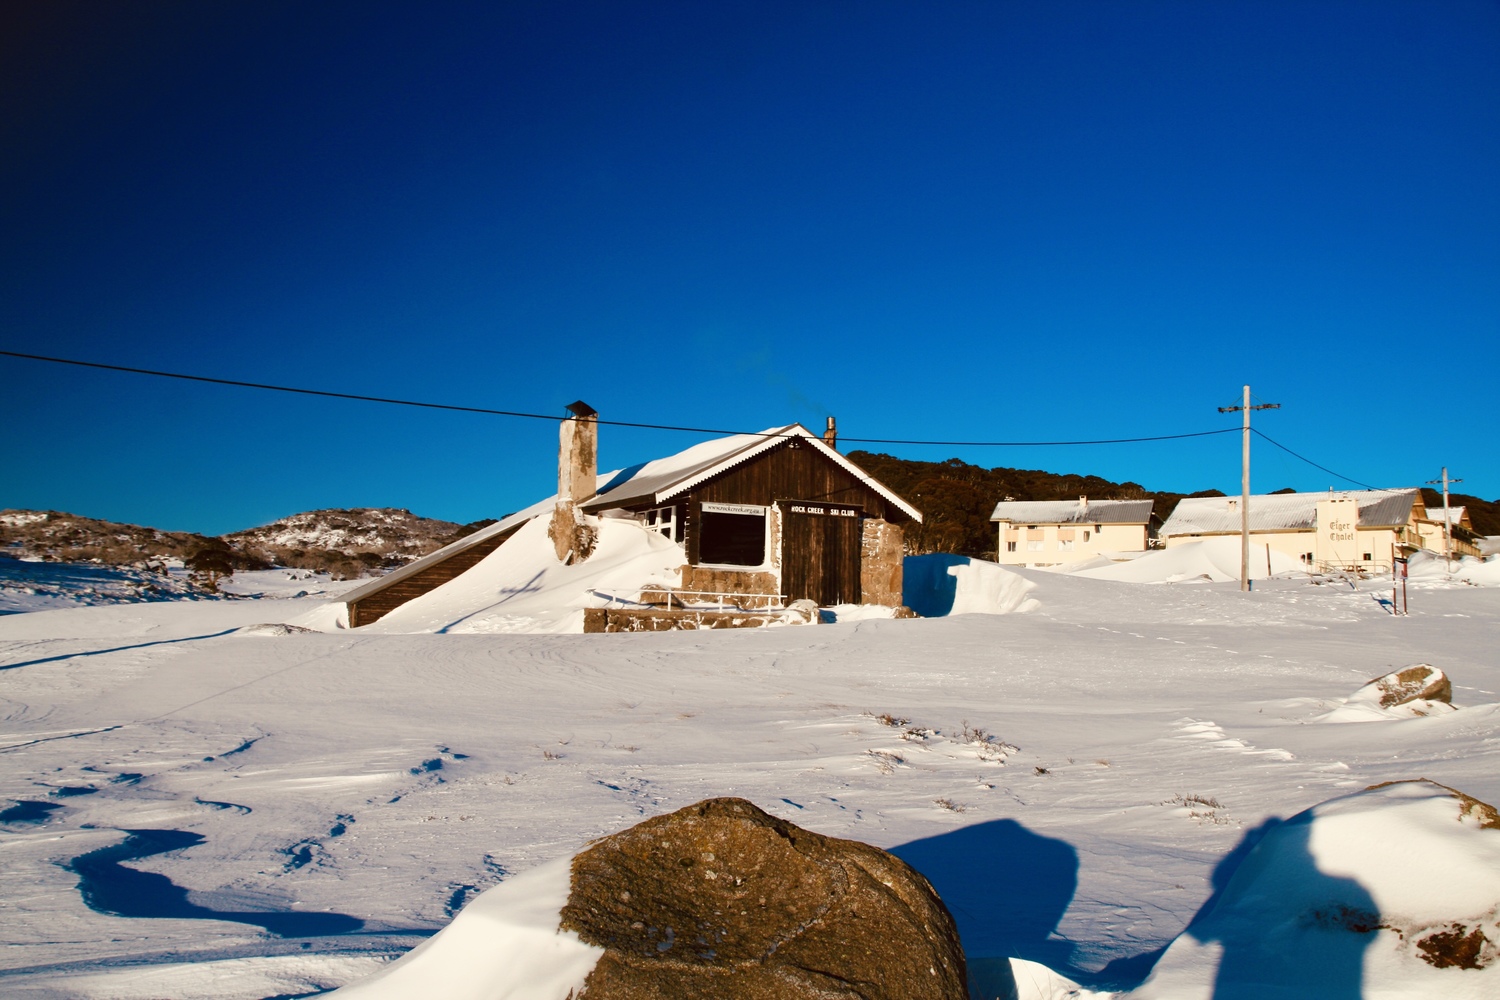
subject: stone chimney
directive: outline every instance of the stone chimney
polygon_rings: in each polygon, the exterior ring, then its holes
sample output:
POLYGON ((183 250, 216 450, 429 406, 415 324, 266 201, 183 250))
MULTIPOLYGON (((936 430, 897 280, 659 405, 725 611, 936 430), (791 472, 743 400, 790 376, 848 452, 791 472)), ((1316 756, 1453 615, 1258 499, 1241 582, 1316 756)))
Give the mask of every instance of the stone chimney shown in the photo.
POLYGON ((597 481, 597 443, 598 413, 581 400, 567 406, 572 416, 561 421, 558 460, 558 493, 549 531, 558 560, 568 565, 588 559, 597 541, 597 530, 586 521, 579 505, 595 496, 597 481))
POLYGON ((822 438, 825 444, 832 448, 836 447, 837 436, 836 423, 834 416, 827 416, 826 428, 822 438))
POLYGON ((1086 509, 1088 506, 1088 499, 1086 495, 1081 495, 1079 499, 1079 504, 1080 508, 1086 509))
POLYGON ((558 474, 558 499, 582 503, 593 497, 596 492, 597 476, 598 412, 582 401, 575 401, 566 408, 574 415, 561 421, 558 474))

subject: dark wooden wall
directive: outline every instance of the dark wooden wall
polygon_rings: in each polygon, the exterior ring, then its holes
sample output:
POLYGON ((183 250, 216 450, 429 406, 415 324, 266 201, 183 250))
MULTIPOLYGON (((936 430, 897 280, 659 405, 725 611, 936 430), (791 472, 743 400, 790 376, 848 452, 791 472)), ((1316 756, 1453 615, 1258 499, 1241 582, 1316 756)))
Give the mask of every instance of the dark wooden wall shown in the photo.
MULTIPOLYGON (((698 534, 700 505, 703 501, 765 505, 784 500, 805 500, 861 506, 865 517, 876 517, 898 523, 910 521, 911 517, 804 441, 794 448, 788 442, 694 488, 683 510, 686 521, 685 545, 689 564, 699 563, 698 534)), ((782 547, 783 587, 789 601, 807 596, 820 604, 857 603, 860 599, 861 519, 789 514, 784 517, 782 547)))
POLYGON ((731 469, 692 490, 694 500, 765 505, 783 499, 824 501, 860 505, 867 516, 879 517, 892 522, 904 522, 911 519, 883 497, 805 442, 797 442, 798 447, 792 449, 789 442, 731 469))
POLYGON ((353 628, 373 623, 405 602, 422 595, 455 578, 494 551, 520 528, 516 527, 459 552, 349 606, 349 626, 353 628))
POLYGON ((782 587, 789 601, 807 598, 822 606, 861 602, 861 523, 859 518, 786 513, 783 520, 782 587))

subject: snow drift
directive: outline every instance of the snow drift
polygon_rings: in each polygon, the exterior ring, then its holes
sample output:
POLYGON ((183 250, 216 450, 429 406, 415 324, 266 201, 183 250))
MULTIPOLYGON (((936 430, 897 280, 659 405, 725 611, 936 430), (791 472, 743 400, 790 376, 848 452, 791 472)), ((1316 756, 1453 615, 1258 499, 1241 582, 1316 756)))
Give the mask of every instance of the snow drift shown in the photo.
POLYGON ((1142 1000, 1207 1000, 1211 998, 1385 998, 1442 997, 1456 1000, 1500 996, 1500 819, 1493 808, 1444 786, 1421 780, 1386 784, 1319 804, 1282 823, 1271 819, 1247 837, 1214 874, 1218 894, 1168 949, 1148 981, 1131 995, 1142 1000))
MULTIPOLYGON (((1241 540, 1237 537, 1212 538, 1148 552, 1128 562, 1105 565, 1090 564, 1076 570, 1063 570, 1074 575, 1094 579, 1136 583, 1225 582, 1239 580, 1241 568, 1241 540)), ((1306 568, 1297 559, 1252 541, 1249 566, 1251 580, 1284 574, 1306 574, 1306 568)))
MULTIPOLYGON (((682 547, 653 532, 643 530, 636 522, 607 518, 593 519, 599 528, 597 548, 588 559, 570 566, 559 563, 547 533, 548 517, 534 518, 479 563, 456 578, 404 604, 359 631, 374 634, 419 633, 581 633, 584 609, 636 601, 643 586, 675 586, 680 566, 685 562, 682 547)), ((328 629, 343 606, 334 605, 292 623, 328 629)))
POLYGON ((338 990, 330 995, 351 1000, 405 1000, 420 996, 442 997, 446 1000, 566 1000, 578 992, 604 950, 582 942, 574 932, 560 930, 561 911, 568 899, 572 858, 555 860, 512 878, 480 894, 442 931, 371 977, 338 990))
POLYGON ((938 553, 905 558, 903 565, 903 603, 924 617, 936 617, 971 613, 1000 614, 1031 611, 1040 605, 1027 595, 1036 585, 1018 574, 995 563, 963 556, 938 553))

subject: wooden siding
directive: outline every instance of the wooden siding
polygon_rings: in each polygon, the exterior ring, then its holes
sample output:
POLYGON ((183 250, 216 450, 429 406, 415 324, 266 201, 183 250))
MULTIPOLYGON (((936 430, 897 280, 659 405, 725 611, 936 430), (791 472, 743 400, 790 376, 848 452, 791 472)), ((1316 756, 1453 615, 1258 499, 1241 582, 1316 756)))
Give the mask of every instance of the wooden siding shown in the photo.
POLYGON ((777 500, 804 500, 851 504, 862 507, 866 515, 897 523, 911 520, 906 514, 860 480, 804 442, 793 448, 789 442, 729 470, 692 490, 694 500, 765 505, 777 500))
MULTIPOLYGON (((859 479, 806 444, 793 448, 790 442, 728 470, 695 488, 684 507, 686 530, 684 542, 689 565, 700 563, 699 533, 702 502, 738 503, 768 506, 778 501, 808 501, 859 506, 865 516, 897 523, 911 520, 905 513, 859 479)), ((772 551, 779 552, 783 593, 788 601, 809 598, 823 605, 861 601, 861 519, 789 513, 789 505, 782 502, 782 536, 769 539, 772 551)))
POLYGON ((861 524, 859 518, 786 513, 783 522, 782 585, 788 601, 811 599, 819 606, 861 603, 861 524))
POLYGON ((349 605, 349 626, 353 628, 373 623, 405 602, 429 592, 457 577, 493 552, 521 526, 512 529, 459 552, 436 564, 397 582, 386 588, 349 605))

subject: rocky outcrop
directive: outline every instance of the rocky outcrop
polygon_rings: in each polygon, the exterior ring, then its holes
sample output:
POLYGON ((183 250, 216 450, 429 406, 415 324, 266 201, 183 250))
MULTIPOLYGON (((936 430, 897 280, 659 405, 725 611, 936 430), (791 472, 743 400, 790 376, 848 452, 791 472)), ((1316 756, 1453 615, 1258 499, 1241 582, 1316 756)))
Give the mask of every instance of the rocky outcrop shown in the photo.
POLYGON ((1416 718, 1450 713, 1456 710, 1451 701, 1453 685, 1443 671, 1429 664, 1421 663, 1370 680, 1332 711, 1317 721, 1338 723, 1379 721, 1416 718))
POLYGON ((573 860, 571 892, 562 913, 562 927, 606 951, 586 980, 582 1000, 665 1000, 690 996, 702 1000, 801 1000, 805 998, 967 1000, 965 963, 952 918, 926 880, 898 859, 870 845, 818 835, 771 816, 744 799, 718 797, 648 821, 597 842, 573 860))
POLYGON ((1417 664, 1372 680, 1364 686, 1373 689, 1379 696, 1379 707, 1386 709, 1419 701, 1429 701, 1452 704, 1452 683, 1441 670, 1429 664, 1417 664))

